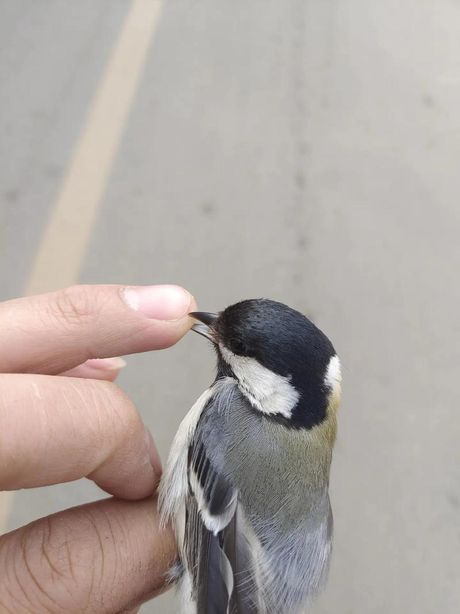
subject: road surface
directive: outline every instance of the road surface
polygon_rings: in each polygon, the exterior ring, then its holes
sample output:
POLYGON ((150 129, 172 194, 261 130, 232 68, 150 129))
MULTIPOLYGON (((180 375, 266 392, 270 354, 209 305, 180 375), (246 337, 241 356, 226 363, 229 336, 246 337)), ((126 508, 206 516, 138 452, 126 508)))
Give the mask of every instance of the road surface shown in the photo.
MULTIPOLYGON (((332 337, 344 364, 344 395, 330 488, 335 518, 335 549, 329 587, 312 609, 313 614, 455 614, 460 608, 460 389, 458 383, 459 348, 460 192, 460 5, 451 1, 283 0, 153 2, 101 0, 57 1, 7 0, 0 5, 0 82, 0 288, 2 299, 69 283, 180 283, 192 290, 204 310, 217 310, 238 299, 263 296, 282 300, 309 314, 332 337), (100 172, 91 174, 92 156, 100 162, 100 172)), ((172 350, 130 358, 120 382, 136 402, 165 456, 179 421, 212 377, 213 355, 199 338, 191 335, 172 350)), ((5 527, 12 529, 41 515, 102 496, 92 484, 81 482, 47 489, 24 491, 0 504, 5 527)), ((173 614, 178 610, 172 593, 144 606, 144 613, 173 614)))

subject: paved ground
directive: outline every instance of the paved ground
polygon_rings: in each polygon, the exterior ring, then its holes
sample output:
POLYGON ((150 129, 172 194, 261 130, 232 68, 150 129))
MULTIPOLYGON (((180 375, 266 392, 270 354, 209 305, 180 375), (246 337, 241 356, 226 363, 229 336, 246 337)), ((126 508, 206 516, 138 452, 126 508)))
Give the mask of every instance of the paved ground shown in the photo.
MULTIPOLYGON (((375 3, 364 0, 255 0, 228 3, 221 0, 177 0, 166 3, 149 35, 151 41, 121 132, 106 160, 107 178, 88 221, 78 277, 82 282, 181 282, 194 292, 203 308, 214 310, 240 298, 261 295, 280 299, 310 314, 332 337, 345 365, 345 392, 331 486, 336 528, 335 555, 328 589, 313 609, 315 614, 455 614, 460 605, 460 531, 459 306, 460 78, 460 6, 448 0, 375 3)), ((113 50, 131 10, 129 2, 104 0, 69 3, 50 0, 45 5, 29 0, 6 0, 0 4, 0 134, 0 289, 3 299, 24 292, 72 164, 113 50)), ((191 337, 168 352, 132 357, 121 381, 137 403, 155 435, 164 456, 182 415, 211 378, 212 356, 198 338, 191 337)), ((19 493, 13 501, 7 525, 12 528, 39 516, 101 495, 87 483, 19 493)), ((146 613, 172 614, 177 611, 171 594, 144 607, 146 613)), ((60 277, 55 270, 39 282, 52 287, 60 277)), ((66 243, 84 231, 71 225, 66 243)), ((67 254, 55 253, 55 262, 64 262, 67 254)), ((145 0, 137 1, 139 11, 147 10, 145 0)))

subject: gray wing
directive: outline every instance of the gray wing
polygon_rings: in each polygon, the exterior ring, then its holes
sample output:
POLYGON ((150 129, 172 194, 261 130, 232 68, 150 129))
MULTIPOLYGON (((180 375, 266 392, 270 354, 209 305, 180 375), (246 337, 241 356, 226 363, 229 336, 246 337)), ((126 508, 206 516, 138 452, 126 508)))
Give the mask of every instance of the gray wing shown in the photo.
MULTIPOLYGON (((244 531, 238 493, 221 462, 225 459, 214 448, 212 454, 208 453, 209 433, 203 424, 199 424, 189 448, 188 459, 188 473, 190 494, 186 505, 185 548, 186 565, 192 579, 192 598, 196 602, 198 614, 253 614, 257 611, 253 603, 256 592, 252 579, 250 550, 244 531)), ((220 398, 216 397, 209 402, 203 413, 219 411, 220 398)), ((222 446, 222 442, 216 441, 216 447, 222 446)))

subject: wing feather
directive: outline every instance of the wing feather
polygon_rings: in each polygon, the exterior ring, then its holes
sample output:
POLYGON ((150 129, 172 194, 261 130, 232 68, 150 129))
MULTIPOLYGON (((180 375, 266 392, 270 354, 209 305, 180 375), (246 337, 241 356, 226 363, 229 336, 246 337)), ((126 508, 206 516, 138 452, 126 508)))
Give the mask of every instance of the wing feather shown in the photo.
MULTIPOLYGON (((224 460, 214 449, 212 455, 202 439, 206 439, 206 429, 200 420, 191 440, 188 453, 188 468, 189 494, 186 505, 187 510, 185 542, 187 559, 186 564, 192 575, 192 594, 200 614, 252 614, 256 612, 251 600, 256 593, 251 571, 252 563, 249 541, 239 532, 245 528, 241 520, 241 507, 238 501, 238 492, 225 470, 224 460)), ((221 397, 217 395, 208 402, 202 415, 203 421, 210 413, 221 411, 221 397)), ((226 404, 230 401, 228 389, 225 393, 226 404)))

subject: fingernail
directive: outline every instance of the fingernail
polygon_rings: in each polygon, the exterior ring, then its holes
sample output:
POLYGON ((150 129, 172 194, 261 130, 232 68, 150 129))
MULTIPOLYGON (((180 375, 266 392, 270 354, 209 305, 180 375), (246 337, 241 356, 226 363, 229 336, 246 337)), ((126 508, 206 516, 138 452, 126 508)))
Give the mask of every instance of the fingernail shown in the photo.
POLYGON ((147 440, 149 453, 150 461, 155 473, 159 477, 162 472, 162 467, 161 460, 158 453, 157 449, 150 431, 147 430, 147 440))
POLYGON ((119 357, 108 357, 110 358, 92 359, 86 360, 86 364, 95 369, 100 369, 106 371, 116 371, 120 370, 125 367, 127 363, 123 358, 119 357))
POLYGON ((131 287, 122 289, 122 297, 126 304, 132 309, 141 313, 149 318, 161 320, 177 320, 184 316, 188 313, 191 303, 192 297, 186 290, 178 286, 170 285, 159 285, 157 286, 131 287))

